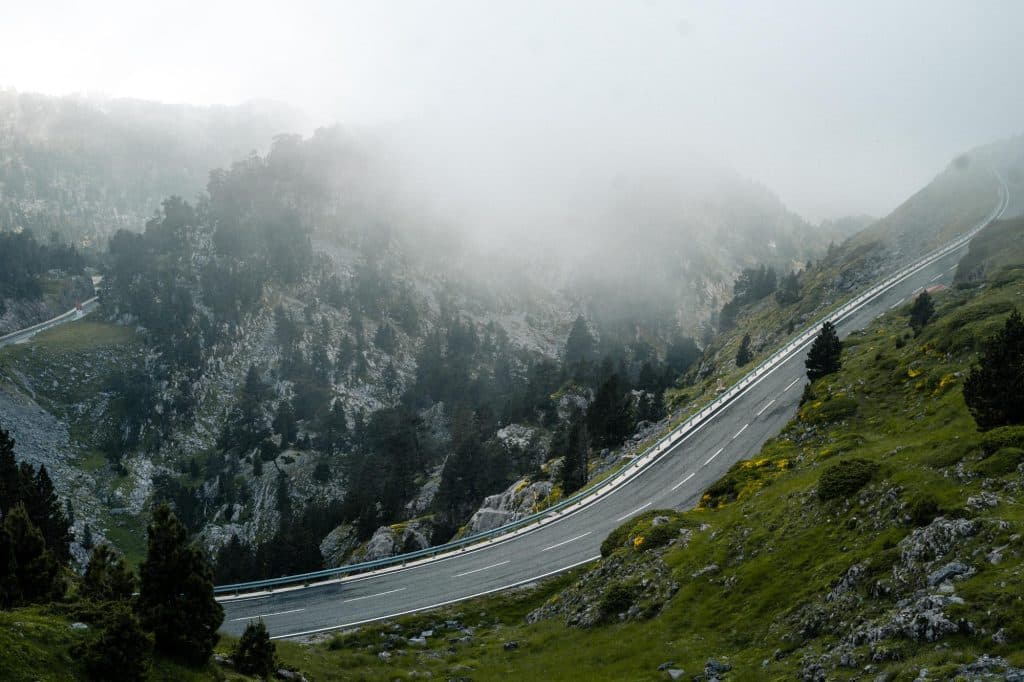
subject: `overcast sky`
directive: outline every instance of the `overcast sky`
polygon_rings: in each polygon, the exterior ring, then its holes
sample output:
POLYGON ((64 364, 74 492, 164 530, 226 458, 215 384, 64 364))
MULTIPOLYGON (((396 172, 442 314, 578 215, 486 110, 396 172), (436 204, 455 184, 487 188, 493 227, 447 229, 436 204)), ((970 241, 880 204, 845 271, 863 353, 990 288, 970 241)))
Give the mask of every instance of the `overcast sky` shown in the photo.
POLYGON ((0 85, 54 94, 84 92, 201 104, 234 103, 259 97, 281 100, 310 113, 316 121, 438 130, 441 140, 456 140, 493 164, 522 147, 543 149, 571 167, 575 153, 586 148, 589 163, 605 149, 612 164, 618 150, 636 148, 651 156, 700 153, 771 188, 792 208, 812 220, 854 213, 884 214, 926 182, 958 152, 1024 129, 1024 90, 1022 86, 1024 2, 945 1, 895 2, 840 1, 684 2, 661 0, 490 0, 415 2, 322 0, 254 1, 12 0, 4 4, 0 35, 0 85))

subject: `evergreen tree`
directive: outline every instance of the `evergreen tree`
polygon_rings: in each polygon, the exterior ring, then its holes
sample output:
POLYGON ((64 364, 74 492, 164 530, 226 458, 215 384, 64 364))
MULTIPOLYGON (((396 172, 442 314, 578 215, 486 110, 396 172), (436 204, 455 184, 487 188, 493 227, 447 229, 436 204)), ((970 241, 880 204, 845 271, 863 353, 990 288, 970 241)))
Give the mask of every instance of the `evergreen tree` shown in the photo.
POLYGON ((297 424, 295 412, 291 403, 289 400, 281 400, 273 422, 274 431, 281 435, 281 446, 284 447, 294 442, 297 435, 297 424))
POLYGON ((252 575, 254 569, 253 562, 253 555, 250 547, 242 543, 237 534, 232 534, 231 539, 217 551, 215 563, 215 576, 218 584, 227 584, 239 582, 248 578, 252 575))
POLYGON ((80 545, 85 549, 90 551, 94 546, 94 542, 91 529, 91 527, 88 523, 84 525, 83 538, 80 545))
POLYGON ((919 335, 923 328, 930 321, 934 314, 934 305, 931 295, 926 291, 922 291, 915 300, 910 310, 909 325, 914 331, 915 336, 919 335))
POLYGON ((676 334, 666 350, 666 362, 676 376, 680 375, 687 371, 701 356, 701 352, 696 343, 692 337, 676 334))
POLYGON ((1001 426, 1024 424, 1024 319, 1016 308, 1006 320, 1004 327, 984 343, 979 364, 972 368, 964 383, 963 392, 965 401, 980 430, 984 431, 1001 426))
POLYGON ((8 609, 18 601, 20 594, 17 581, 17 566, 13 539, 7 529, 5 524, 0 524, 0 609, 8 609))
POLYGON ((782 278, 779 288, 775 291, 775 296, 778 303, 783 306, 790 305, 800 300, 799 275, 792 270, 788 275, 782 278))
POLYGON ((202 552, 188 543, 186 530, 166 505, 161 504, 155 511, 147 530, 148 540, 147 556, 140 569, 140 589, 137 606, 139 616, 146 629, 154 633, 156 648, 163 653, 194 665, 202 664, 208 659, 219 637, 217 631, 223 620, 223 610, 215 600, 213 593, 212 572, 202 552))
POLYGON ((839 339, 834 326, 830 321, 826 321, 812 344, 805 362, 808 378, 812 381, 838 371, 841 367, 841 353, 842 345, 839 339))
POLYGON ((5 518, 3 524, 11 545, 13 555, 14 569, 10 590, 16 595, 13 600, 13 605, 47 602, 62 596, 64 591, 64 584, 59 575, 59 566, 53 555, 46 547, 44 538, 38 529, 33 525, 23 504, 18 504, 5 518))
POLYGON ((634 425, 630 407, 630 397, 626 387, 622 385, 619 375, 613 372, 599 387, 592 402, 587 411, 586 420, 589 432, 595 446, 600 447, 615 447, 632 432, 634 425))
POLYGON ((586 484, 588 476, 589 452, 589 438, 586 422, 581 415, 574 415, 564 432, 560 443, 564 448, 564 459, 560 477, 564 495, 568 495, 580 489, 586 484))
POLYGON ((126 603, 113 604, 106 612, 102 620, 99 636, 77 651, 89 672, 95 679, 113 682, 136 682, 146 679, 153 647, 153 638, 143 630, 141 623, 126 603))
POLYGON ((325 441, 325 450, 330 454, 334 454, 340 451, 344 446, 348 438, 348 427, 347 420, 341 400, 335 400, 332 406, 323 428, 325 441))
POLYGON ((27 510, 33 523, 40 531, 48 548, 58 563, 64 566, 70 559, 70 544, 72 537, 69 521, 65 515, 59 499, 56 494, 45 465, 41 465, 35 475, 33 485, 26 500, 27 510))
POLYGON ((14 451, 15 442, 6 430, 0 427, 0 517, 4 517, 23 498, 22 481, 14 451))
POLYGON ((263 620, 259 619, 255 622, 249 622, 245 630, 236 645, 233 655, 234 664, 237 671, 247 675, 253 675, 266 679, 276 670, 276 648, 270 637, 263 620))
POLYGON ((572 326, 566 343, 564 361, 566 367, 575 368, 593 361, 596 348, 596 343, 583 316, 579 315, 572 326))
POLYGON ((749 334, 745 334, 739 347, 736 354, 735 361, 737 367, 741 367, 749 363, 752 359, 753 355, 750 349, 751 338, 749 334))
POLYGON ((93 549, 79 588, 79 594, 84 598, 100 602, 119 601, 129 601, 135 589, 135 578, 125 562, 108 544, 102 543, 93 549))

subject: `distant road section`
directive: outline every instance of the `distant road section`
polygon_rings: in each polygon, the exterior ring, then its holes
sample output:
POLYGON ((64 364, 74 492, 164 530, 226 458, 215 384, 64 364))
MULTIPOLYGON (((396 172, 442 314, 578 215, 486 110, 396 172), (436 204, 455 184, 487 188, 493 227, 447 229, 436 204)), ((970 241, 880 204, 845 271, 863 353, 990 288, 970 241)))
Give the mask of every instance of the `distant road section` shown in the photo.
POLYGON ((81 305, 48 320, 4 336, 0 337, 0 347, 25 342, 40 332, 67 322, 79 319, 89 314, 98 307, 99 303, 97 296, 84 301, 81 305))

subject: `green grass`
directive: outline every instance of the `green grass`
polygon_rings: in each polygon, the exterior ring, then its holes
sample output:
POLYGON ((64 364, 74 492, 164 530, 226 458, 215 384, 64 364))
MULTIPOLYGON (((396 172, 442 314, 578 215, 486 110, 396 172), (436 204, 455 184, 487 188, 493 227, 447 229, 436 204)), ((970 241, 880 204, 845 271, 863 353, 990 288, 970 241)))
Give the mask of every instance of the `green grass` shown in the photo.
MULTIPOLYGON (((576 577, 562 577, 529 592, 478 600, 395 623, 403 636, 452 617, 478 627, 472 644, 456 644, 452 653, 444 637, 434 638, 426 651, 406 647, 407 653, 383 663, 376 655, 392 624, 378 624, 311 646, 289 643, 279 645, 283 659, 319 680, 407 680, 412 671, 430 671, 435 679, 462 675, 477 680, 665 679, 656 666, 669 660, 693 676, 711 656, 733 664, 732 680, 795 679, 804 657, 828 652, 842 634, 842 626, 827 620, 816 632, 799 633, 812 609, 829 607, 823 598, 853 564, 863 561, 874 580, 888 580, 900 540, 939 514, 999 519, 1009 524, 995 536, 967 540, 961 554, 979 573, 956 586, 965 603, 949 612, 985 628, 988 634, 948 636, 937 646, 898 638, 884 644, 899 657, 873 665, 899 679, 913 679, 923 666, 939 679, 985 652, 1024 666, 1024 605, 1019 590, 1024 545, 1009 536, 1024 531, 1024 509, 1012 500, 1020 452, 1011 445, 988 454, 961 397, 962 374, 976 359, 977 339, 1001 325, 1010 306, 1024 301, 1024 276, 1001 286, 946 292, 937 296, 938 317, 919 337, 906 339, 907 311, 892 311, 845 345, 842 371, 818 383, 814 400, 754 458, 735 467, 711 489, 701 508, 682 515, 695 534, 686 549, 671 547, 663 556, 680 588, 659 617, 580 630, 552 620, 526 625, 522 615, 560 594, 576 577), (823 472, 839 463, 861 461, 854 481, 833 499, 821 500, 817 493, 823 472), (1004 501, 994 509, 970 509, 965 501, 985 489, 996 491, 1004 501), (993 544, 1010 544, 1003 562, 994 567, 978 557, 993 544), (1000 626, 1019 639, 999 645, 989 635, 1000 626), (960 481, 955 474, 959 464, 982 475, 960 481), (517 640, 519 648, 506 652, 503 643, 517 640), (712 562, 720 569, 694 577, 712 562)), ((880 618, 895 607, 895 598, 871 597, 863 584, 854 603, 841 611, 843 620, 880 618)), ((857 646, 858 668, 828 670, 829 679, 853 679, 869 661, 869 646, 857 646)), ((613 551, 646 556, 625 546, 613 551)))

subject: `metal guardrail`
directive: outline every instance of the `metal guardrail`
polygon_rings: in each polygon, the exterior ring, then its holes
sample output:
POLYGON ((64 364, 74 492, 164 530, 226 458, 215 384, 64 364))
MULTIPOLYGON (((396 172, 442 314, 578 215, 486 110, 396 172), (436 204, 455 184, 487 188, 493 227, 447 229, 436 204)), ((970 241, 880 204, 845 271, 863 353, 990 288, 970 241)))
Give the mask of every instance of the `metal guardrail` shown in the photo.
POLYGON ((77 307, 47 320, 0 337, 0 345, 24 335, 30 335, 44 330, 74 316, 79 313, 84 311, 84 308, 92 304, 99 299, 95 296, 86 300, 81 303, 83 310, 79 310, 77 307))
POLYGON ((982 229, 998 218, 1008 204, 1008 190, 1000 177, 1003 196, 998 206, 982 223, 944 246, 932 251, 816 321, 741 378, 709 404, 692 415, 660 439, 632 462, 604 480, 541 511, 491 530, 465 537, 455 541, 396 556, 295 575, 216 586, 213 591, 218 594, 237 593, 265 590, 282 585, 307 584, 392 566, 404 565, 417 560, 463 551, 470 546, 487 543, 497 538, 511 538, 521 531, 548 519, 553 520, 575 506, 584 507, 631 479, 656 461, 682 438, 695 429, 800 349, 811 342, 826 321, 838 323, 873 299, 920 270, 961 247, 982 229))

